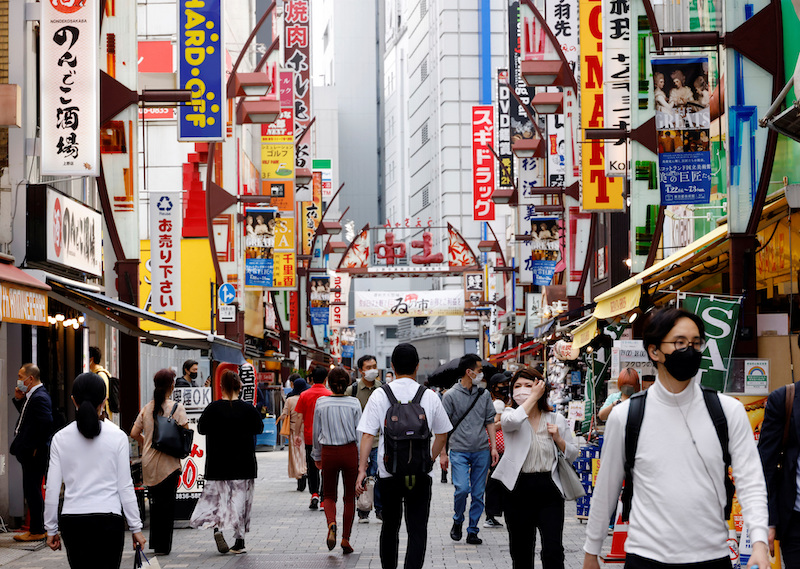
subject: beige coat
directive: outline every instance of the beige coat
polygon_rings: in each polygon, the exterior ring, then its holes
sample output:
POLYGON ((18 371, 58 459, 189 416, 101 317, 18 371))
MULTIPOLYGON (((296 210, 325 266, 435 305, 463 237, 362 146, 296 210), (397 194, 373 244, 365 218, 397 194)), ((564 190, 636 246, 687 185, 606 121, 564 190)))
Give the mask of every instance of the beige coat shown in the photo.
POLYGON ((303 422, 302 415, 295 411, 299 395, 295 395, 288 398, 285 403, 284 408, 279 420, 290 420, 290 426, 288 472, 288 477, 298 479, 306 474, 307 470, 304 446, 298 447, 294 446, 294 439, 299 436, 302 440, 303 434, 303 422))

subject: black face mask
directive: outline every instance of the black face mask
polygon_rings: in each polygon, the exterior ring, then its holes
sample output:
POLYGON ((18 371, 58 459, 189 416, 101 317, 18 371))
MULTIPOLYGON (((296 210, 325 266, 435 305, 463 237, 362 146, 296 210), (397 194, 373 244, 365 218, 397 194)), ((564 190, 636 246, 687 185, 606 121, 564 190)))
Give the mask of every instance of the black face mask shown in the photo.
POLYGON ((191 372, 190 371, 189 376, 192 379, 196 379, 198 377, 198 373, 196 372, 191 372))
POLYGON ((681 351, 676 350, 670 354, 665 354, 665 358, 664 365, 667 370, 676 380, 683 381, 687 381, 694 377, 699 370, 702 359, 702 354, 690 346, 686 349, 681 351))

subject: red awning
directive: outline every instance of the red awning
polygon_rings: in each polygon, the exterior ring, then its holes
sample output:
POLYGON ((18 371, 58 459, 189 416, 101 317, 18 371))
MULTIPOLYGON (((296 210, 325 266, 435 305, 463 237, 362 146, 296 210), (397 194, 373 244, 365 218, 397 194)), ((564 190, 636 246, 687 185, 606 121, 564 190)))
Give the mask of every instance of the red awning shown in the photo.
POLYGON ((20 286, 30 288, 46 291, 50 291, 51 287, 39 280, 29 275, 14 265, 0 262, 0 280, 20 286))
POLYGON ((490 363, 495 364, 511 359, 520 357, 527 354, 536 352, 543 348, 543 344, 536 341, 531 341, 495 355, 491 355, 488 359, 490 363))

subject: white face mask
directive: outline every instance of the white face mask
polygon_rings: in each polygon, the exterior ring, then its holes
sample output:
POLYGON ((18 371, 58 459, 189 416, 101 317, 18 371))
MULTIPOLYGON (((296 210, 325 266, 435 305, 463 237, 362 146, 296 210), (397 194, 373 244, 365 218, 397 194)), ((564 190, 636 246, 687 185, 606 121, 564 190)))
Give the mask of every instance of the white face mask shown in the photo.
POLYGON ((476 374, 475 375, 472 379, 473 383, 477 383, 483 380, 484 376, 484 375, 483 371, 475 373, 477 372, 472 372, 476 374))
POLYGON ((17 384, 16 385, 17 389, 18 389, 24 393, 25 393, 29 390, 25 384, 24 380, 17 380, 17 384))
POLYGON ((518 387, 520 388, 514 389, 513 398, 515 402, 519 405, 521 405, 528 399, 532 392, 532 389, 529 387, 518 387))
POLYGON ((379 370, 375 369, 371 369, 363 372, 364 379, 368 381, 374 381, 379 375, 379 370))

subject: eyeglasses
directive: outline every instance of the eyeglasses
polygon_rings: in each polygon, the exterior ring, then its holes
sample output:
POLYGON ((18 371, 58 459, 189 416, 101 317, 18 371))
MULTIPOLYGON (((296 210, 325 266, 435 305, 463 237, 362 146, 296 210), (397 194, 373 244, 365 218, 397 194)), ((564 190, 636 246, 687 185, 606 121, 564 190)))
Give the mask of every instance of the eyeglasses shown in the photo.
POLYGON ((673 341, 662 341, 662 344, 672 344, 676 351, 685 351, 691 345, 695 350, 699 352, 703 352, 707 344, 706 340, 702 339, 697 339, 690 342, 687 338, 679 338, 673 341))

